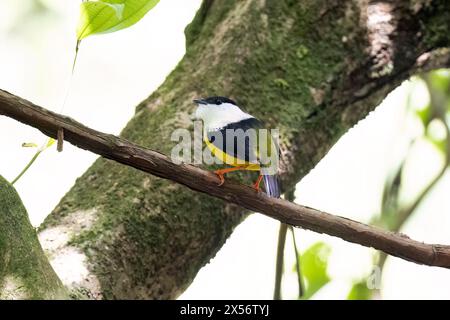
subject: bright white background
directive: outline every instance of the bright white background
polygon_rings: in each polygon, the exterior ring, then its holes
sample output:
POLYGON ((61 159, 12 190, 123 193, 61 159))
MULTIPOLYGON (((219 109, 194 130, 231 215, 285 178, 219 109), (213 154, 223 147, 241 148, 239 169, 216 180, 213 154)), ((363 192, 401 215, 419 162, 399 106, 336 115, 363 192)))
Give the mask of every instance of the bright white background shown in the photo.
MULTIPOLYGON (((82 44, 75 74, 72 80, 66 105, 62 112, 87 125, 102 131, 117 134, 132 116, 136 105, 158 87, 184 54, 184 28, 193 17, 200 4, 200 0, 164 0, 140 22, 131 28, 112 34, 88 38, 82 44)), ((378 213, 383 183, 388 170, 403 150, 405 136, 416 133, 417 127, 404 120, 406 93, 411 85, 406 83, 390 95, 379 108, 342 138, 324 159, 296 188, 297 202, 319 209, 365 222, 378 213)), ((22 0, 1 0, 0 5, 0 87, 52 110, 60 111, 69 82, 75 42, 75 28, 78 15, 78 1, 64 0, 42 0, 52 11, 37 11, 32 8, 38 1, 22 0)), ((255 213, 241 224, 214 259, 200 271, 195 281, 181 297, 187 299, 268 299, 272 297, 278 222, 255 213)), ((97 156, 65 144, 63 154, 52 149, 45 152, 16 186, 28 210, 32 223, 37 226, 97 156)), ((333 281, 313 298, 344 299, 353 282, 370 273, 373 266, 371 250, 330 237, 306 231, 297 231, 296 236, 302 251, 316 241, 325 241, 333 247, 328 271, 333 281)), ((382 279, 382 298, 450 298, 450 270, 420 266, 389 257, 382 279)), ((439 243, 450 243, 450 199, 448 195, 450 180, 447 174, 401 231, 418 240, 439 243)), ((35 150, 20 147, 23 142, 44 143, 45 137, 37 131, 2 116, 0 120, 0 174, 11 181, 30 159, 35 150)), ((426 144, 418 147, 408 166, 407 176, 410 182, 403 198, 408 199, 436 172, 441 160, 426 144)), ((296 275, 292 272, 294 259, 291 241, 288 241, 286 252, 286 273, 283 285, 285 298, 296 298, 296 275)), ((414 98, 419 106, 427 99, 426 92, 420 86, 415 88, 414 98)))

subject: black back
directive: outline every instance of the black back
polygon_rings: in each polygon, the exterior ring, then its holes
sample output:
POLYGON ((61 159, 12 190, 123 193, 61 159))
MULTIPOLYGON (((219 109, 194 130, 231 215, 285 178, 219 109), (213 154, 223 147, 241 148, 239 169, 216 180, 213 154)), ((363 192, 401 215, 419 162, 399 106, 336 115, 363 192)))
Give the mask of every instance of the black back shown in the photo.
POLYGON ((254 141, 245 136, 240 138, 239 134, 244 134, 250 129, 258 129, 262 128, 262 124, 257 118, 248 118, 235 123, 231 123, 215 131, 206 132, 208 139, 213 145, 227 154, 241 160, 248 162, 257 162, 257 154, 258 148, 257 143, 257 139, 253 139, 254 141), (237 133, 235 137, 233 135, 234 141, 227 141, 227 129, 237 133), (241 138, 245 139, 244 145, 239 145, 238 142, 241 138), (234 131, 239 129, 243 131, 234 131))

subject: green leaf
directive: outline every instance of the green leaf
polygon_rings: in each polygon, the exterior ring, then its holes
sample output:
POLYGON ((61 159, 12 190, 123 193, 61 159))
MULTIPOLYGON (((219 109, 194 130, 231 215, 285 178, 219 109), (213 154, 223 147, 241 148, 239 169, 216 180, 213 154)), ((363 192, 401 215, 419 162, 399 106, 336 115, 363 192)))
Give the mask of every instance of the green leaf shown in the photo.
POLYGON ((302 299, 306 300, 313 296, 313 295, 330 281, 330 279, 327 273, 328 261, 329 256, 331 252, 331 248, 326 244, 322 242, 319 242, 314 244, 305 251, 301 256, 300 264, 302 273, 306 283, 305 291, 302 299))
POLYGON ((102 0, 100 1, 90 1, 82 2, 80 8, 80 17, 77 29, 77 39, 81 40, 91 35, 95 34, 108 33, 117 31, 128 27, 138 22, 150 10, 160 1, 158 0, 102 0))
POLYGON ((372 290, 369 289, 365 280, 362 280, 362 281, 355 283, 352 287, 347 297, 348 300, 370 300, 372 297, 372 290))

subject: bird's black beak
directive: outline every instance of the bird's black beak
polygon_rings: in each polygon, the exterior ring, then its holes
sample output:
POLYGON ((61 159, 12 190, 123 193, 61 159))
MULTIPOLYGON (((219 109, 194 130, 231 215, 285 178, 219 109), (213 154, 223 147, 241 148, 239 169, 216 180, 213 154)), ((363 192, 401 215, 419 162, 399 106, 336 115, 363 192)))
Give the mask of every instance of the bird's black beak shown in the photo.
POLYGON ((193 102, 197 104, 201 104, 205 105, 208 103, 203 99, 194 99, 193 102))

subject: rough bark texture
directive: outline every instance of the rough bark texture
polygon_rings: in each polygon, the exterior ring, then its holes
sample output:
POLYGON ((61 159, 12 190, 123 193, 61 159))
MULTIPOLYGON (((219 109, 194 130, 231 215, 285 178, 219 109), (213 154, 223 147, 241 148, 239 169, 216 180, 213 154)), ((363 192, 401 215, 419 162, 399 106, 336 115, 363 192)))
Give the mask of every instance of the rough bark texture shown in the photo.
POLYGON ((0 176, 0 299, 62 299, 68 297, 68 293, 50 265, 41 247, 35 230, 30 223, 25 209, 19 196, 13 187, 4 178, 0 176))
MULTIPOLYGON (((122 136, 141 145, 169 154, 174 142, 170 142, 170 133, 176 128, 190 128, 189 116, 195 106, 190 102, 196 97, 217 94, 231 96, 249 112, 266 122, 268 126, 279 128, 282 136, 282 151, 281 178, 284 189, 292 187, 321 159, 340 136, 371 111, 387 93, 421 66, 436 65, 429 61, 439 47, 449 46, 449 1, 379 1, 371 3, 360 0, 300 0, 205 0, 191 25, 186 30, 187 54, 159 89, 137 107, 136 114, 123 131, 122 136)), ((190 284, 199 269, 215 255, 235 227, 245 217, 246 211, 172 183, 100 158, 77 182, 41 227, 41 240, 57 273, 70 288, 86 296, 97 298, 175 298, 190 284), (56 262, 68 253, 78 257, 80 268, 79 277, 65 278, 56 262)), ((444 66, 449 58, 438 53, 444 66)))

